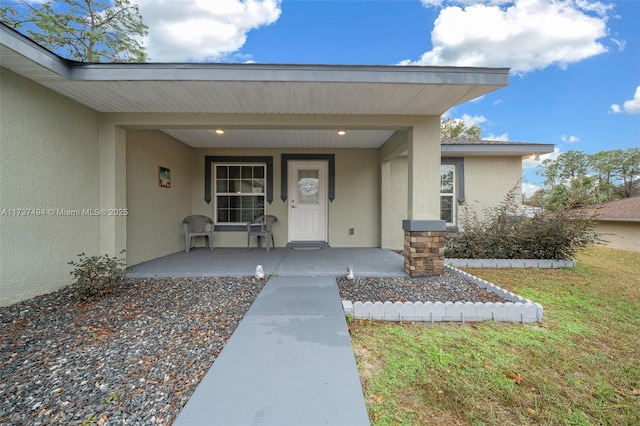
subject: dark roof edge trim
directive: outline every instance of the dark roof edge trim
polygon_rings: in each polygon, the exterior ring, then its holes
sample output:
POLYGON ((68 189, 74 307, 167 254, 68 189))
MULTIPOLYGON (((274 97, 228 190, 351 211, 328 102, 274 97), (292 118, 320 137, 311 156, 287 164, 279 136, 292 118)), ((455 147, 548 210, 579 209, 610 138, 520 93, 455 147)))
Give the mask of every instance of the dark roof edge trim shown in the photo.
POLYGON ((541 154, 550 153, 554 152, 555 144, 541 144, 519 143, 497 144, 475 144, 471 143, 467 144, 443 144, 441 146, 441 152, 444 153, 452 153, 451 154, 460 152, 479 153, 506 153, 519 154, 536 153, 541 154))
POLYGON ((0 44, 29 59, 47 69, 65 78, 70 78, 71 72, 71 65, 75 62, 63 58, 56 54, 46 49, 30 39, 24 36, 20 33, 12 29, 3 23, 0 23, 0 44))
POLYGON ((121 80, 165 80, 174 81, 189 80, 319 82, 435 84, 463 84, 484 85, 500 87, 508 85, 509 77, 509 68, 483 68, 440 66, 357 65, 264 64, 197 63, 84 63, 66 59, 44 48, 22 34, 0 22, 0 43, 9 49, 43 67, 69 80, 92 81, 121 80))

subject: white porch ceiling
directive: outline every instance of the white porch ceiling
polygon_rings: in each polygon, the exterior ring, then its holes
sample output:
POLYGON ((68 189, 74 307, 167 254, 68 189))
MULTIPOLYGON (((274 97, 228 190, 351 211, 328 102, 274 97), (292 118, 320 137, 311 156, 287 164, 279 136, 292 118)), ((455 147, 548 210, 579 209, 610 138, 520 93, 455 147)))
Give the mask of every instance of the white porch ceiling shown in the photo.
POLYGON ((163 129, 164 132, 190 146, 197 148, 297 148, 309 149, 332 148, 378 148, 393 134, 393 130, 348 130, 345 135, 339 136, 336 130, 294 129, 225 129, 225 133, 221 135, 216 134, 213 130, 205 129, 163 129))

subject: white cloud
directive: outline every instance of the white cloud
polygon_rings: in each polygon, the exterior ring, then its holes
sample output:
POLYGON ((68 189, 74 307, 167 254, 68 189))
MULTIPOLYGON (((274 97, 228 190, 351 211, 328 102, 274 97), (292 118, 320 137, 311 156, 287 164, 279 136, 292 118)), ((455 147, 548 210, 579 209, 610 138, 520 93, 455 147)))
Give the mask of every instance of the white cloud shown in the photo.
POLYGON ((483 140, 498 141, 509 141, 508 133, 505 133, 501 135, 495 135, 492 133, 491 133, 486 137, 482 138, 483 140))
POLYGON ((149 27, 149 35, 144 42, 151 61, 156 62, 213 61, 221 59, 225 56, 238 50, 245 44, 247 34, 250 30, 274 23, 279 18, 281 11, 280 6, 281 0, 192 0, 186 1, 164 0, 137 0, 144 23, 149 27))
POLYGON ((417 61, 405 60, 401 64, 510 67, 514 73, 524 73, 554 65, 564 69, 569 64, 606 52, 607 48, 600 42, 607 34, 607 18, 612 6, 603 3, 580 0, 528 0, 498 1, 422 0, 425 6, 445 7, 441 9, 431 34, 432 50, 425 53, 417 61))
POLYGON ((572 144, 578 142, 579 142, 580 138, 577 136, 572 135, 570 136, 562 135, 561 138, 562 141, 566 143, 572 144))
POLYGON ((638 86, 635 91, 633 99, 628 100, 624 102, 622 106, 617 104, 613 104, 610 108, 611 112, 616 113, 625 112, 629 114, 640 114, 640 86, 638 86))
POLYGON ((524 195, 528 198, 529 198, 536 192, 541 189, 542 189, 542 187, 536 184, 528 183, 522 183, 522 191, 524 195))
POLYGON ((461 118, 456 120, 461 120, 465 125, 466 127, 470 127, 474 125, 479 125, 487 121, 487 119, 483 116, 472 116, 468 114, 463 114, 461 118))
POLYGON ((624 40, 620 40, 613 38, 611 38, 611 41, 618 46, 618 50, 621 52, 623 52, 626 46, 626 41, 624 40))

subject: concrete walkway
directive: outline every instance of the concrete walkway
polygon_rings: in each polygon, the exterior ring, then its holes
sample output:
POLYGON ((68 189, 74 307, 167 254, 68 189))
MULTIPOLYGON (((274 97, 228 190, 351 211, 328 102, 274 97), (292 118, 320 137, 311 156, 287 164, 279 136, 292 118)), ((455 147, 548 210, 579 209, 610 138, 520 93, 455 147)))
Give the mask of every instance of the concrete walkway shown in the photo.
POLYGON ((174 425, 277 425, 281 426, 330 425, 369 425, 368 417, 347 327, 335 279, 331 277, 271 277, 208 372, 175 421, 174 425))

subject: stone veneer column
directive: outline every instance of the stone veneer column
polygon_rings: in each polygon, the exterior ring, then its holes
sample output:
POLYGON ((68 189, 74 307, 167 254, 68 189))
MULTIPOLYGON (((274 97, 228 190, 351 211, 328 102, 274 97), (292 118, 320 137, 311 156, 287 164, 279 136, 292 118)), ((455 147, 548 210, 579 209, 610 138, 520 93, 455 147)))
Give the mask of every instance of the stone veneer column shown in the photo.
POLYGON ((438 276, 442 274, 444 270, 444 240, 446 229, 446 222, 441 220, 403 220, 403 228, 405 232, 404 241, 404 262, 405 272, 412 277, 419 277, 438 276))

